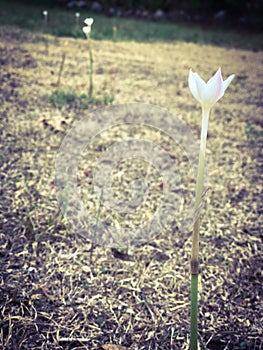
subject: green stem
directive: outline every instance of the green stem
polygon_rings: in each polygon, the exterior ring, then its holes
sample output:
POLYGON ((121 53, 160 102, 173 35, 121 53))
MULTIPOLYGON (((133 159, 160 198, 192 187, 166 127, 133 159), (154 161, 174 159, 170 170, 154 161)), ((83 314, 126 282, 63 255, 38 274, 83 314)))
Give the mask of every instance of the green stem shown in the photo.
POLYGON ((66 56, 66 52, 63 52, 62 57, 62 58, 59 71, 57 83, 57 86, 61 85, 60 84, 62 73, 64 66, 66 56))
POLYGON ((209 114, 210 110, 204 109, 202 111, 202 127, 201 134, 200 151, 199 156, 198 171, 196 185, 195 211, 198 208, 201 202, 202 195, 203 189, 204 174, 205 162, 205 155, 206 145, 208 126, 209 114))
POLYGON ((202 108, 202 121, 201 140, 199 157, 197 178, 196 183, 195 213, 194 218, 192 241, 191 264, 191 315, 190 346, 190 350, 198 350, 198 284, 199 262, 198 258, 199 250, 199 242, 200 220, 200 207, 202 199, 204 180, 205 156, 207 134, 208 126, 209 114, 210 110, 202 108))
POLYGON ((191 322, 190 343, 190 350, 197 350, 198 348, 198 330, 197 326, 198 314, 198 274, 196 275, 192 274, 191 277, 191 322))
POLYGON ((93 87, 93 59, 91 46, 90 39, 89 37, 89 59, 90 63, 89 76, 89 97, 92 97, 93 87))
POLYGON ((92 258, 94 247, 95 247, 94 242, 95 241, 98 228, 99 221, 101 213, 101 209, 103 200, 103 189, 102 189, 99 200, 99 204, 96 217, 95 227, 93 233, 93 238, 91 242, 90 257, 90 262, 91 266, 93 265, 92 262, 92 258))
MULTIPOLYGON (((47 31, 48 25, 48 19, 47 15, 44 15, 44 23, 43 30, 44 34, 47 34, 48 30, 47 31)), ((45 37, 44 39, 45 49, 45 53, 48 57, 49 51, 49 47, 48 38, 45 37)))

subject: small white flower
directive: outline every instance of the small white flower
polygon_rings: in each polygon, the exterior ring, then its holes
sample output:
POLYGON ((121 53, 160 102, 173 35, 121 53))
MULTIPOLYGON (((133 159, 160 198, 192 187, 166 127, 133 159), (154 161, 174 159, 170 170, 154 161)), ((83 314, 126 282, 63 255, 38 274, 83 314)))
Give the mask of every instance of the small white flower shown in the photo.
POLYGON ((94 22, 94 19, 92 18, 86 18, 84 21, 84 22, 86 25, 91 27, 94 22))
POLYGON ((43 11, 44 18, 45 17, 49 16, 48 15, 48 11, 44 10, 46 11, 43 11))
POLYGON ((230 75, 224 82, 221 73, 221 68, 219 68, 212 78, 206 83, 198 74, 194 72, 190 69, 189 74, 188 83, 189 81, 189 87, 191 92, 197 101, 201 104, 203 108, 209 110, 219 99, 223 97, 225 91, 233 79, 235 74, 230 75))
POLYGON ((80 13, 78 12, 75 13, 76 18, 79 18, 80 17, 80 13))
POLYGON ((84 26, 82 29, 82 30, 86 36, 87 38, 88 39, 89 39, 91 31, 91 27, 89 26, 84 26))

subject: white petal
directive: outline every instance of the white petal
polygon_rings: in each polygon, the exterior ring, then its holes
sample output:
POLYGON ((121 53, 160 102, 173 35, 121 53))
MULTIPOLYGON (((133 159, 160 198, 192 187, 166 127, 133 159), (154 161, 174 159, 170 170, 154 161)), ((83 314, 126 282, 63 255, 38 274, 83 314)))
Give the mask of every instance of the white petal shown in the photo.
POLYGON ((223 82, 224 90, 225 91, 232 81, 234 79, 235 75, 233 74, 230 76, 223 82))
POLYGON ((82 28, 83 32, 86 34, 90 33, 91 32, 91 28, 88 26, 86 26, 82 28))
POLYGON ((200 96, 197 87, 196 82, 196 78, 198 75, 198 74, 193 72, 191 68, 189 71, 189 75, 188 80, 189 88, 191 92, 197 101, 198 100, 201 104, 200 96))
POLYGON ((235 75, 233 73, 232 75, 228 77, 224 82, 223 80, 223 88, 221 93, 218 99, 222 98, 225 92, 225 91, 230 84, 232 80, 233 80, 235 75))
POLYGON ((208 82, 206 86, 205 94, 204 99, 204 103, 209 104, 212 106, 214 104, 218 101, 223 91, 223 81, 221 73, 221 68, 219 68, 217 72, 214 75, 208 82))
POLYGON ((91 26, 93 24, 94 20, 93 18, 86 18, 84 21, 84 22, 87 26, 91 26))
POLYGON ((221 70, 221 67, 219 67, 219 68, 215 74, 214 73, 213 77, 211 77, 207 83, 209 86, 209 84, 213 84, 215 82, 213 81, 218 81, 218 77, 221 77, 222 82, 223 82, 221 70))
POLYGON ((200 99, 200 103, 203 104, 206 102, 207 98, 207 85, 204 81, 204 80, 200 78, 200 76, 196 73, 195 72, 196 76, 196 85, 198 92, 199 97, 200 99))
POLYGON ((91 27, 90 26, 86 26, 82 28, 82 30, 86 36, 88 38, 89 38, 91 30, 91 27))

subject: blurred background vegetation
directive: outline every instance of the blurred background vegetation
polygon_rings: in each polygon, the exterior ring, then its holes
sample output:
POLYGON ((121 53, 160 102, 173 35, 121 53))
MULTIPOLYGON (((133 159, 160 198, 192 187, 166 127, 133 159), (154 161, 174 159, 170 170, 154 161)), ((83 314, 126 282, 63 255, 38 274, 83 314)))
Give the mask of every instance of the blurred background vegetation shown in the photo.
MULTIPOLYGON (((0 0, 0 26, 13 26, 26 29, 32 32, 40 32, 60 37, 85 38, 82 31, 83 21, 86 17, 92 17, 96 20, 92 30, 92 38, 96 40, 133 41, 142 42, 173 41, 180 41, 198 43, 202 45, 208 44, 219 46, 255 50, 263 50, 263 38, 261 26, 263 30, 263 21, 257 22, 262 13, 255 10, 262 7, 262 1, 247 2, 243 0, 237 1, 230 0, 220 1, 207 1, 191 0, 185 1, 173 0, 100 0, 96 1, 80 0, 0 0), (247 22, 239 22, 246 7, 251 9, 249 13, 257 12, 257 17, 253 17, 254 22, 249 24, 248 9, 245 17, 247 22), (44 22, 43 10, 48 11, 48 21, 44 22), (236 12, 235 17, 231 18, 230 13, 234 13, 235 6, 240 6, 236 12), (161 12, 163 16, 154 17, 155 12, 161 12), (95 3, 101 7, 99 11, 94 8, 95 3), (223 6, 226 2, 229 7, 227 11, 223 6), (227 17, 228 18, 215 18, 219 15, 227 17), (80 14, 77 22, 76 11, 80 14)), ((0 39, 4 34, 4 28, 0 32, 0 39)))
POLYGON ((206 0, 96 0, 98 1, 90 0, 21 0, 20 3, 35 5, 40 5, 52 7, 58 6, 73 7, 84 7, 89 10, 90 10, 95 2, 105 14, 111 9, 117 9, 120 11, 129 11, 134 13, 137 11, 145 11, 154 12, 158 10, 161 10, 172 19, 178 17, 178 13, 183 19, 211 22, 215 19, 224 19, 225 22, 239 24, 237 23, 242 23, 248 28, 259 30, 263 30, 263 0, 206 0))

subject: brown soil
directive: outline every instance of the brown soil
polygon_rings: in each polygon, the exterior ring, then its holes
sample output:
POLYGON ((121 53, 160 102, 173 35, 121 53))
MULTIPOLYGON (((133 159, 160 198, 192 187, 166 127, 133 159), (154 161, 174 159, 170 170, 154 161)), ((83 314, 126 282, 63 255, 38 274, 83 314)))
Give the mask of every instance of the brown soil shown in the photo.
MULTIPOLYGON (((56 197, 55 168, 56 157, 60 144, 73 123, 88 115, 95 107, 82 108, 78 103, 55 108, 47 99, 56 89, 84 93, 88 92, 88 57, 87 42, 83 40, 57 38, 30 33, 9 27, 1 27, 0 57, 1 89, 1 163, 0 257, 1 261, 0 294, 1 316, 0 349, 106 349, 110 350, 127 349, 137 350, 156 349, 189 349, 189 292, 190 278, 189 265, 191 242, 191 234, 180 235, 176 225, 172 225, 144 244, 130 246, 128 251, 119 251, 108 246, 95 246, 68 227, 59 213, 56 197), (63 52, 66 56, 60 86, 56 86, 63 52)), ((97 41, 93 43, 94 69, 94 96, 114 95, 114 104, 143 101, 163 107, 175 114, 179 113, 198 138, 200 130, 200 108, 190 93, 186 83, 189 67, 206 79, 221 65, 225 77, 235 72, 236 76, 223 99, 215 107, 210 119, 207 155, 209 182, 205 209, 202 214, 200 265, 199 329, 202 349, 216 350, 231 349, 259 350, 263 347, 262 326, 262 151, 262 69, 263 53, 198 45, 184 42, 146 44, 130 42, 97 41)), ((107 145, 122 136, 123 131, 103 136, 89 153, 91 158, 99 156, 107 145)), ((149 133, 154 140, 172 154, 171 140, 149 133)), ((84 166, 92 167, 92 160, 80 168, 80 183, 89 174, 84 166)), ((153 173, 152 187, 157 184, 162 189, 159 177, 153 173)), ((101 214, 114 221, 119 218, 102 210, 101 214)), ((144 174, 145 164, 141 162, 132 171, 137 168, 144 174)), ((91 194, 92 210, 99 208, 91 194)), ((185 192, 193 185, 185 182, 185 192)), ((148 206, 154 205, 154 195, 148 206)), ((170 127, 175 126, 171 117, 170 127)))

